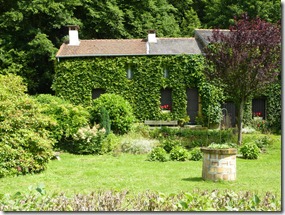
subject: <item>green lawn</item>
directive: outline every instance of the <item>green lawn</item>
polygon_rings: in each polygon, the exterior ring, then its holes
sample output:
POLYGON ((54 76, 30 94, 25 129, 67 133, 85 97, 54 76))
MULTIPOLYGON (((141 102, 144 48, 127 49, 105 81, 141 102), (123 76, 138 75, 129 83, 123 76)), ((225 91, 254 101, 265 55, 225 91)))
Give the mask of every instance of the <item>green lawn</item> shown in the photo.
MULTIPOLYGON (((87 156, 67 154, 68 153, 61 154, 61 161, 54 160, 49 163, 47 170, 39 174, 14 177, 9 177, 0 179, 0 194, 8 193, 13 194, 18 191, 23 192, 27 192, 29 186, 38 187, 36 186, 43 183, 48 194, 64 192, 69 195, 76 193, 83 193, 87 194, 93 191, 100 190, 128 190, 135 193, 142 192, 147 190, 156 191, 164 193, 176 193, 180 191, 190 191, 194 189, 207 190, 212 190, 217 189, 221 190, 228 189, 236 191, 251 191, 263 194, 269 191, 281 195, 281 136, 272 136, 275 140, 273 145, 269 147, 266 153, 261 154, 257 160, 246 160, 241 158, 237 158, 237 180, 233 182, 219 182, 203 181, 201 177, 202 171, 202 161, 196 161, 176 162, 172 161, 164 162, 152 162, 146 161, 147 155, 141 155, 121 154, 117 156, 108 155, 96 156, 87 156)), ((245 135, 245 139, 251 136, 245 135)))

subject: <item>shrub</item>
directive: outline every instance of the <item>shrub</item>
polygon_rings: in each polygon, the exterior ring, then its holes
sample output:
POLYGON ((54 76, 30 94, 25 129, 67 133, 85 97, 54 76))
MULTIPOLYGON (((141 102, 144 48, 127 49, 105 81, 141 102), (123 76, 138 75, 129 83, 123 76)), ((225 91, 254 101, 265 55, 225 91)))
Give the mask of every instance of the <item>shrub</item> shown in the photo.
POLYGON ((172 138, 167 138, 162 141, 162 146, 165 150, 167 153, 171 153, 170 152, 175 146, 179 146, 181 145, 179 141, 178 140, 170 139, 172 138))
POLYGON ((6 100, 0 101, 0 115, 1 113, 0 128, 0 178, 9 175, 16 175, 41 172, 46 169, 48 162, 52 156, 52 147, 55 141, 52 138, 48 129, 53 128, 55 122, 50 118, 41 113, 41 105, 32 98, 26 95, 23 95, 12 100, 6 100))
POLYGON ((199 147, 195 147, 197 148, 193 148, 190 152, 190 155, 189 160, 198 161, 199 161, 203 158, 203 154, 200 149, 199 147))
POLYGON ((48 194, 43 186, 37 186, 36 191, 32 190, 28 193, 19 193, 12 195, 0 195, 0 211, 88 211, 204 211, 255 211, 281 211, 282 205, 281 198, 272 192, 268 192, 262 195, 254 192, 244 191, 236 192, 229 190, 220 190, 216 189, 212 191, 194 189, 188 192, 182 192, 167 194, 151 191, 145 191, 138 194, 129 195, 129 191, 115 191, 113 190, 92 192, 87 194, 75 194, 69 197, 64 193, 59 194, 55 193, 48 194))
POLYGON ((240 149, 241 154, 242 154, 245 159, 257 159, 259 155, 260 151, 260 150, 256 144, 257 143, 251 142, 244 144, 240 149))
POLYGON ((115 134, 111 133, 107 134, 107 131, 106 134, 107 135, 102 141, 101 149, 101 153, 104 154, 112 152, 116 149, 117 149, 117 148, 119 144, 118 138, 115 134))
POLYGON ((271 138, 267 136, 263 136, 265 137, 257 138, 259 139, 255 140, 255 142, 258 147, 259 148, 263 150, 267 147, 273 143, 271 138))
POLYGON ((188 151, 184 148, 181 146, 175 146, 170 152, 170 158, 171 160, 182 161, 186 161, 188 159, 189 155, 188 151))
POLYGON ((151 151, 155 146, 155 142, 154 140, 142 139, 129 139, 131 140, 126 140, 121 143, 121 146, 122 152, 130 153, 135 154, 145 154, 151 152, 151 151))
POLYGON ((71 142, 73 141, 73 136, 78 130, 80 128, 88 125, 90 116, 88 111, 83 107, 78 105, 74 105, 69 102, 62 99, 58 97, 46 94, 42 94, 35 97, 38 102, 42 104, 43 108, 41 112, 53 118, 56 122, 56 126, 50 129, 54 137, 57 141, 56 146, 62 149, 69 150, 71 142))
POLYGON ((103 94, 98 98, 94 100, 93 99, 93 104, 91 108, 90 107, 91 117, 91 122, 93 122, 100 123, 102 120, 100 115, 100 111, 102 107, 105 108, 109 115, 111 127, 111 130, 116 134, 122 134, 127 133, 130 129, 133 122, 134 124, 135 118, 133 114, 132 108, 128 101, 125 100, 122 96, 114 94, 110 94, 107 93, 103 94))
POLYGON ((148 156, 148 159, 146 160, 153 161, 157 161, 164 162, 168 160, 167 158, 167 154, 165 150, 161 147, 157 147, 153 149, 148 156))
POLYGON ((105 137, 105 129, 99 129, 99 125, 94 125, 91 129, 89 126, 80 128, 76 134, 74 134, 74 144, 72 148, 72 152, 78 154, 101 154, 102 150, 102 146, 103 140, 105 137))

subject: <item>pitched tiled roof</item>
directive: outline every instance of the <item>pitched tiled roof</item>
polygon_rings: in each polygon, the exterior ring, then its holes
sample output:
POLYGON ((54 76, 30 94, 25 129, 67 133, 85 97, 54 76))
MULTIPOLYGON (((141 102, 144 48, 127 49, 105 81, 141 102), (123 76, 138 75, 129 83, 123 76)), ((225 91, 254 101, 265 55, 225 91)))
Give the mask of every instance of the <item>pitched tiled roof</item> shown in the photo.
POLYGON ((80 44, 77 46, 65 44, 62 44, 56 56, 57 57, 77 57, 84 56, 103 56, 126 55, 146 55, 146 41, 139 39, 117 39, 119 40, 111 39, 99 39, 97 40, 80 40, 80 44))
POLYGON ((207 42, 207 37, 212 35, 212 30, 203 30, 198 29, 195 34, 195 38, 157 38, 157 43, 148 43, 147 40, 141 39, 107 39, 85 40, 80 40, 80 44, 78 46, 74 45, 62 44, 56 56, 57 58, 68 57, 100 56, 116 56, 139 55, 165 55, 188 54, 201 54, 201 49, 207 42))

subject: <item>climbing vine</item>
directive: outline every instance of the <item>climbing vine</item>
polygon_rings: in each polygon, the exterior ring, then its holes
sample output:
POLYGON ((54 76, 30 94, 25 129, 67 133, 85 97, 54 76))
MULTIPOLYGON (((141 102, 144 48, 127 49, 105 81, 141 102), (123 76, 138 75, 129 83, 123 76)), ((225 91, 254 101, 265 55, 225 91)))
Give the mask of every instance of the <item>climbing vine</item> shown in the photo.
POLYGON ((187 99, 186 88, 197 88, 202 102, 202 113, 211 123, 216 122, 220 111, 220 102, 223 97, 221 91, 212 85, 206 82, 203 74, 204 66, 204 58, 200 55, 177 55, 175 56, 139 56, 117 57, 76 58, 60 59, 60 62, 56 63, 56 73, 52 88, 58 96, 62 97, 74 103, 89 106, 92 100, 92 89, 103 89, 108 93, 114 93, 122 96, 129 101, 133 108, 135 116, 140 120, 149 119, 162 119, 162 114, 160 110, 160 89, 172 88, 172 111, 170 115, 171 119, 178 120, 187 117, 187 99), (127 66, 131 66, 133 74, 132 79, 127 79, 127 66), (169 75, 166 79, 164 76, 164 68, 167 68, 169 75))

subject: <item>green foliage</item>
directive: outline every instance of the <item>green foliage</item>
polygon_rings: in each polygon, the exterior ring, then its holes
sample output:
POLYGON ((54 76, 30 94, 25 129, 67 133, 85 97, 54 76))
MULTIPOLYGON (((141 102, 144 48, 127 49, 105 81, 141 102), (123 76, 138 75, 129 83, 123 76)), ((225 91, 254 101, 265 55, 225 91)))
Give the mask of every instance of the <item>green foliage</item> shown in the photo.
POLYGON ((74 134, 76 134, 79 128, 86 126, 89 122, 89 117, 90 117, 89 113, 86 109, 79 105, 74 105, 69 102, 62 99, 61 98, 46 94, 42 94, 35 97, 38 102, 42 104, 42 108, 41 112, 48 116, 53 118, 56 122, 56 125, 50 129, 54 138, 57 140, 56 147, 63 149, 67 149, 70 147, 69 143, 72 139, 74 134))
MULTIPOLYGON (((77 133, 72 136, 74 136, 74 140, 72 145, 69 149, 70 152, 77 154, 102 154, 102 148, 103 140, 106 136, 106 132, 104 128, 100 129, 98 125, 94 125, 91 129, 89 126, 80 128, 77 133)), ((103 148, 106 148, 106 144, 105 147, 103 148)))
POLYGON ((242 147, 241 145, 240 151, 242 155, 245 159, 257 159, 259 155, 260 151, 260 150, 256 143, 254 142, 248 142, 250 143, 245 143, 242 147))
POLYGON ((146 139, 129 139, 131 140, 126 140, 121 143, 121 148, 122 152, 134 154, 145 154, 150 153, 155 146, 156 146, 155 141, 146 139))
POLYGON ((234 16, 238 16, 244 13, 248 13, 251 18, 259 17, 269 22, 275 23, 281 20, 281 6, 280 1, 276 0, 270 1, 257 0, 243 1, 236 1, 218 0, 213 1, 204 1, 204 8, 203 15, 199 17, 204 25, 208 28, 227 28, 234 23, 234 16))
POLYGON ((252 120, 251 122, 251 126, 257 131, 259 131, 263 133, 268 133, 268 132, 270 128, 268 122, 266 120, 258 119, 256 120, 252 120))
POLYGON ((187 115, 186 109, 187 105, 186 88, 198 88, 203 104, 203 114, 210 117, 209 122, 217 122, 220 108, 221 93, 219 89, 209 84, 207 84, 203 74, 204 64, 203 57, 199 55, 182 55, 178 56, 167 56, 115 57, 81 58, 65 59, 56 64, 56 74, 53 88, 58 96, 65 98, 75 104, 82 104, 89 106, 92 102, 92 89, 105 89, 107 93, 114 93, 123 96, 131 105, 137 119, 142 120, 149 119, 158 120, 167 116, 160 111, 160 90, 166 88, 172 89, 172 112, 166 118, 179 120, 184 119, 187 115), (126 66, 130 64, 134 67, 134 77, 130 81, 126 77, 126 66), (169 70, 169 78, 164 78, 162 68, 166 66, 169 70), (208 114, 209 104, 212 112, 208 114))
POLYGON ((111 127, 111 130, 116 134, 122 134, 126 133, 130 130, 131 126, 135 121, 135 117, 134 117, 132 108, 129 103, 129 102, 125 100, 122 96, 119 95, 106 93, 102 95, 98 98, 93 101, 93 104, 90 110, 91 110, 91 114, 92 118, 91 121, 98 122, 102 121, 100 118, 100 111, 102 107, 106 109, 106 110, 109 114, 109 118, 111 127))
POLYGON ((166 162, 168 160, 167 156, 167 152, 161 147, 155 147, 150 153, 148 156, 147 160, 150 161, 155 161, 166 162))
POLYGON ((68 198, 65 193, 58 194, 54 193, 50 194, 46 192, 44 185, 39 185, 35 188, 31 187, 29 193, 22 193, 18 192, 13 195, 0 195, 0 210, 3 211, 86 211, 205 211, 277 211, 281 211, 281 199, 271 192, 267 192, 264 196, 254 192, 236 192, 229 190, 217 190, 209 191, 196 189, 190 192, 182 192, 167 194, 150 191, 145 191, 139 194, 128 195, 129 191, 116 191, 112 190, 92 192, 87 194, 75 194, 68 198))
POLYGON ((0 178, 9 175, 15 175, 40 172, 46 169, 48 162, 52 156, 52 147, 55 141, 53 140, 51 135, 48 130, 53 127, 55 122, 50 118, 41 113, 41 106, 33 99, 24 95, 16 99, 0 101, 0 111, 1 115, 0 126, 0 158, 0 178))
POLYGON ((101 150, 101 154, 113 153, 117 148, 119 144, 118 139, 118 137, 114 134, 112 132, 108 134, 107 133, 106 131, 106 135, 107 135, 102 141, 101 150))
POLYGON ((107 110, 103 107, 101 107, 100 112, 100 123, 101 127, 103 127, 106 131, 106 135, 108 135, 109 134, 111 130, 111 126, 109 114, 107 110))
POLYGON ((271 84, 267 89, 265 93, 266 97, 267 95, 266 106, 267 116, 266 120, 268 124, 268 127, 274 132, 281 132, 281 100, 282 102, 281 95, 281 91, 282 93, 281 87, 281 83, 279 82, 277 83, 271 84))
POLYGON ((198 161, 202 160, 203 156, 203 154, 200 149, 199 147, 197 147, 193 148, 190 152, 190 155, 189 160, 198 161))
POLYGON ((263 149, 273 144, 273 142, 271 138, 267 136, 263 136, 265 137, 257 138, 259 139, 255 140, 255 142, 259 149, 260 148, 261 150, 265 150, 263 149))
POLYGON ((161 128, 163 129, 159 129, 151 131, 151 135, 153 138, 157 138, 161 140, 162 144, 165 140, 167 141, 168 139, 173 140, 179 140, 181 144, 182 145, 189 149, 196 147, 208 146, 209 144, 213 142, 220 143, 232 142, 234 141, 234 137, 233 132, 231 129, 225 130, 221 130, 199 129, 190 129, 182 128, 178 129, 166 128, 161 128))
POLYGON ((176 161, 184 161, 188 160, 189 156, 189 154, 188 150, 181 146, 175 146, 170 152, 170 159, 176 161))
POLYGON ((227 149, 232 147, 232 144, 228 144, 224 143, 225 144, 219 144, 212 142, 214 143, 212 143, 206 148, 213 149, 227 149))
POLYGON ((23 96, 24 96, 27 89, 26 85, 23 83, 23 79, 19 76, 13 75, 14 74, 1 75, 0 73, 0 87, 1 85, 0 92, 0 101, 6 100, 7 99, 11 100, 18 97, 23 96))
POLYGON ((178 140, 173 139, 169 138, 165 138, 167 139, 163 139, 161 145, 167 153, 171 153, 169 152, 176 146, 181 145, 180 141, 178 140))

